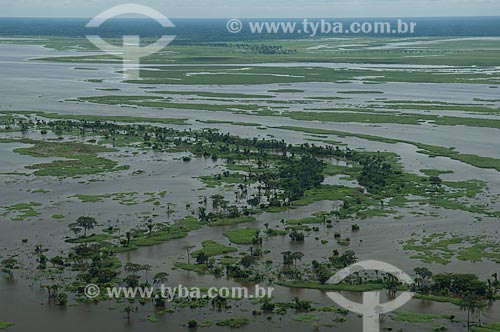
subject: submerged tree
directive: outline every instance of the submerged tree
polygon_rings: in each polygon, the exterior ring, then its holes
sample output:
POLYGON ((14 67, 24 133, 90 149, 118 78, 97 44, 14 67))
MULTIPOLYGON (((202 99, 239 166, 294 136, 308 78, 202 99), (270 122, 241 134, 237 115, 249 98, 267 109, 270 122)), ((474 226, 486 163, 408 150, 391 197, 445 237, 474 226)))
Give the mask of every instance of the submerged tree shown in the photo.
POLYGON ((192 245, 186 245, 181 249, 184 249, 186 251, 187 257, 187 263, 190 264, 191 251, 196 247, 192 245))
POLYGON ((18 262, 16 259, 12 258, 8 258, 0 262, 0 264, 2 272, 6 274, 7 278, 12 278, 13 276, 13 270, 18 269, 18 262))
POLYGON ((87 231, 93 229, 94 229, 97 224, 97 222, 94 218, 90 217, 82 216, 77 219, 77 223, 76 224, 84 230, 84 237, 87 237, 87 231))
POLYGON ((466 293, 462 298, 460 302, 460 309, 467 312, 467 331, 470 331, 471 321, 471 315, 477 314, 479 317, 479 325, 481 325, 481 315, 484 310, 487 306, 486 302, 478 295, 474 293, 466 293))

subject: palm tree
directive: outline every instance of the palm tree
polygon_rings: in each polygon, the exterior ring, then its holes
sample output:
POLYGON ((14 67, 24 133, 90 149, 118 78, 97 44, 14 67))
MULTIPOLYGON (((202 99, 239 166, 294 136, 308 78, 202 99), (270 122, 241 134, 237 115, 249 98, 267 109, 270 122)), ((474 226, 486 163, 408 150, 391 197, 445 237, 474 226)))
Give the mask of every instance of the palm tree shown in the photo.
POLYGON ((125 234, 127 241, 127 248, 130 244, 130 242, 132 237, 132 233, 129 231, 128 230, 125 234))
POLYGON ((460 302, 460 309, 467 312, 467 331, 470 331, 471 321, 471 315, 477 313, 479 316, 479 324, 481 320, 480 316, 482 312, 483 312, 487 305, 481 298, 480 296, 474 293, 466 293, 462 298, 460 302))
POLYGON ((207 217, 206 208, 204 207, 199 207, 198 210, 198 217, 202 222, 207 221, 207 217))
POLYGON ((495 288, 498 287, 499 284, 498 275, 497 273, 493 273, 491 276, 492 279, 493 277, 493 283, 492 283, 495 288))
POLYGON ((131 275, 135 275, 140 271, 141 271, 143 267, 139 264, 132 263, 128 262, 130 263, 125 264, 124 269, 127 272, 133 274, 131 275))
POLYGON ((294 263, 294 267, 298 266, 297 265, 297 261, 303 260, 302 259, 304 256, 305 255, 301 252, 295 252, 293 253, 292 253, 290 257, 293 261, 294 263))
POLYGON ((141 270, 144 271, 145 271, 146 277, 146 283, 149 284, 148 276, 148 272, 152 270, 152 266, 147 264, 143 265, 142 264, 141 270))
POLYGON ((432 279, 433 273, 428 269, 424 267, 418 267, 414 269, 414 271, 417 276, 416 280, 417 284, 417 289, 418 287, 420 291, 426 291, 428 288, 428 282, 432 279))
POLYGON ((56 284, 48 286, 42 286, 47 290, 48 294, 48 298, 50 299, 53 298, 57 298, 59 290, 59 286, 56 284))
POLYGON ((290 264, 292 260, 291 259, 290 257, 292 253, 290 252, 292 251, 285 251, 281 253, 283 257, 283 264, 286 265, 290 264))
POLYGON ((12 258, 8 258, 0 262, 0 266, 2 267, 2 272, 6 273, 10 279, 11 278, 13 277, 13 273, 12 270, 17 269, 18 262, 16 259, 12 258))
POLYGON ((155 227, 155 224, 154 224, 152 219, 149 219, 146 225, 146 226, 148 230, 148 236, 151 236, 153 231, 155 227))
POLYGON ((167 282, 169 274, 165 272, 160 272, 156 274, 155 275, 153 278, 153 283, 156 284, 163 284, 167 282))
POLYGON ((186 244, 188 245, 183 246, 183 248, 186 252, 187 256, 187 263, 190 264, 190 258, 192 249, 196 248, 194 247, 196 246, 190 245, 186 244))
POLYGON ((212 306, 217 309, 220 310, 227 307, 227 300, 226 298, 219 295, 218 296, 212 299, 212 306))
POLYGON ((138 310, 138 309, 130 304, 124 307, 122 311, 127 314, 127 320, 130 321, 131 317, 131 313, 138 310))
POLYGON ((93 228, 97 225, 97 221, 94 219, 95 218, 82 216, 77 219, 77 223, 76 224, 80 227, 84 229, 84 237, 87 237, 87 230, 95 229, 93 228))

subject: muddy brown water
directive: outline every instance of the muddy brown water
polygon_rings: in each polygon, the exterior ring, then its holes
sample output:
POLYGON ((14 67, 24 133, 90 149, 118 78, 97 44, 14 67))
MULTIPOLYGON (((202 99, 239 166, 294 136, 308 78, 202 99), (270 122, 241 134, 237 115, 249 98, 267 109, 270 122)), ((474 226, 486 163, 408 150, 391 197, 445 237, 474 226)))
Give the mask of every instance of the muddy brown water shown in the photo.
MULTIPOLYGON (((388 124, 374 126, 356 123, 339 123, 304 122, 272 117, 265 118, 216 112, 142 109, 59 102, 64 99, 80 96, 111 94, 146 94, 138 85, 121 83, 115 65, 73 64, 51 64, 25 61, 27 58, 60 54, 40 47, 17 45, 0 45, 1 80, 0 85, 2 92, 0 103, 1 109, 32 109, 75 114, 135 115, 180 117, 189 119, 192 128, 207 127, 195 120, 223 120, 257 122, 269 127, 282 125, 305 126, 384 136, 442 146, 454 146, 459 152, 498 157, 498 143, 491 138, 498 136, 498 130, 485 128, 434 126, 430 125, 412 126, 388 124), (99 87, 120 87, 120 92, 95 91, 99 87), (92 78, 104 78, 105 84, 83 82, 92 78), (97 71, 74 70, 77 66, 96 67, 97 71)), ((175 203, 174 214, 161 217, 175 219, 183 216, 185 203, 216 193, 217 189, 195 190, 202 185, 194 176, 214 174, 220 165, 209 160, 197 160, 187 164, 175 159, 179 157, 148 153, 139 160, 123 150, 111 156, 132 167, 129 172, 90 177, 100 181, 81 184, 82 179, 64 179, 0 176, 2 184, 0 206, 29 201, 42 202, 41 216, 25 221, 15 221, 0 216, 0 248, 2 257, 18 254, 27 258, 34 243, 44 243, 52 255, 67 247, 63 240, 68 236, 67 225, 80 215, 90 212, 98 217, 103 226, 117 224, 125 228, 136 222, 138 214, 152 207, 143 205, 123 206, 111 200, 95 203, 82 203, 71 197, 76 193, 87 195, 123 192, 167 192, 164 202, 175 203), (27 191, 40 188, 51 191, 45 194, 34 194, 27 191), (65 214, 61 223, 49 217, 57 213, 65 214), (145 175, 133 177, 129 173, 139 169, 145 170, 145 175), (27 245, 20 244, 23 238, 30 240, 27 245)), ((184 323, 193 318, 199 322, 220 320, 238 316, 250 317, 255 306, 243 301, 226 312, 219 312, 208 309, 184 309, 177 313, 167 314, 155 323, 147 322, 147 316, 155 312, 151 305, 142 306, 129 323, 120 310, 110 310, 112 303, 72 305, 65 308, 47 302, 47 295, 36 280, 23 278, 24 271, 14 280, 0 280, 0 319, 17 323, 11 330, 24 332, 39 331, 185 331, 184 323)), ((337 245, 332 236, 336 228, 351 238, 351 246, 361 259, 377 259, 391 263, 410 273, 414 267, 426 265, 411 259, 402 250, 398 240, 408 240, 412 233, 454 232, 466 235, 488 234, 498 238, 498 220, 485 218, 478 223, 471 214, 454 211, 434 210, 440 217, 416 217, 403 210, 404 219, 382 218, 356 221, 361 227, 361 232, 351 233, 350 222, 343 222, 330 231, 322 227, 320 232, 309 237, 304 244, 293 244, 285 237, 265 239, 263 247, 272 252, 266 257, 280 262, 280 252, 288 250, 305 252, 303 264, 309 264, 315 258, 328 256, 337 245), (320 240, 329 240, 323 246, 320 240)), ((190 233, 189 237, 119 255, 121 260, 151 264, 154 272, 165 271, 170 274, 169 284, 204 287, 241 285, 234 281, 171 269, 174 262, 186 260, 182 247, 186 243, 198 245, 206 238, 228 243, 222 232, 239 227, 260 227, 265 221, 276 227, 282 219, 295 219, 309 216, 312 212, 335 209, 335 202, 318 202, 306 207, 275 214, 266 213, 259 215, 256 222, 236 226, 206 227, 190 233)), ((415 99, 472 102, 473 98, 495 99, 495 90, 483 85, 393 83, 367 87, 355 82, 350 84, 298 83, 288 87, 306 90, 304 96, 324 95, 336 90, 382 90, 388 99, 415 99)), ((343 142, 357 148, 392 151, 399 154, 406 169, 417 172, 424 168, 450 169, 455 173, 442 176, 449 180, 479 179, 487 182, 491 195, 500 194, 500 182, 497 171, 476 168, 445 158, 431 158, 417 153, 415 147, 407 144, 386 144, 354 138, 342 138, 343 142)), ((279 330, 299 331, 312 330, 312 323, 293 321, 294 315, 273 315, 269 322, 264 315, 251 318, 252 322, 240 331, 279 330)), ((443 323, 452 331, 464 331, 463 321, 466 314, 451 304, 413 300, 402 309, 411 312, 456 315, 461 323, 443 323)), ((310 137, 301 133, 275 129, 262 130, 225 124, 210 124, 213 128, 247 137, 272 135, 293 144, 305 142, 310 137)), ((20 144, 0 144, 0 172, 20 172, 40 159, 13 153, 20 144)), ((474 263, 454 261, 447 266, 429 265, 434 272, 472 272, 485 278, 498 271, 498 264, 491 262, 474 263)), ((275 286, 275 297, 281 301, 290 301, 297 296, 325 306, 334 305, 322 291, 293 289, 275 286)), ((215 87, 211 86, 173 86, 167 88, 182 91, 196 91, 263 93, 281 87, 277 85, 215 87)), ((413 332, 432 329, 427 325, 399 323, 386 319, 382 326, 413 332)), ((350 314, 347 321, 333 329, 340 331, 361 331, 361 319, 355 314, 350 314)), ((485 315, 485 321, 496 321, 500 316, 500 306, 495 304, 485 315)), ((333 323, 333 314, 319 313, 322 324, 333 323)), ((368 102, 373 96, 352 96, 352 102, 368 102)), ((211 327, 198 330, 216 331, 229 329, 211 327)), ((360 301, 359 294, 345 294, 360 301)), ((0 137, 11 137, 17 134, 0 134, 0 137)), ((237 245, 243 252, 248 247, 237 245)), ((339 140, 334 135, 328 139, 339 140)))

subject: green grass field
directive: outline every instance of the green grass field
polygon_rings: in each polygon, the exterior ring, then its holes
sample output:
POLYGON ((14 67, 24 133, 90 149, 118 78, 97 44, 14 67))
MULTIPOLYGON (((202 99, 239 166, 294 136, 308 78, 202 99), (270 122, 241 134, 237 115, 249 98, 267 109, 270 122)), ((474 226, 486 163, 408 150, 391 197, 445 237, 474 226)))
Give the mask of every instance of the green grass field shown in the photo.
POLYGON ((237 229, 225 232, 224 235, 228 238, 230 242, 237 244, 248 245, 252 244, 257 235, 259 234, 260 230, 256 228, 240 228, 242 229, 237 229))

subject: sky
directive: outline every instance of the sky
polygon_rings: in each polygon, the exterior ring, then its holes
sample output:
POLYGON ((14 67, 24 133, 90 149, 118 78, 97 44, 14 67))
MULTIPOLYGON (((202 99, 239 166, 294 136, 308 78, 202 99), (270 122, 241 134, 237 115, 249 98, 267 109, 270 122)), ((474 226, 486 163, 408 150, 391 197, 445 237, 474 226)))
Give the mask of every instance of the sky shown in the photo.
POLYGON ((75 17, 90 18, 111 7, 125 3, 135 3, 149 6, 161 12, 169 18, 334 18, 359 17, 420 17, 443 16, 500 16, 500 0, 139 0, 135 1, 119 0, 0 0, 0 17, 75 17))

